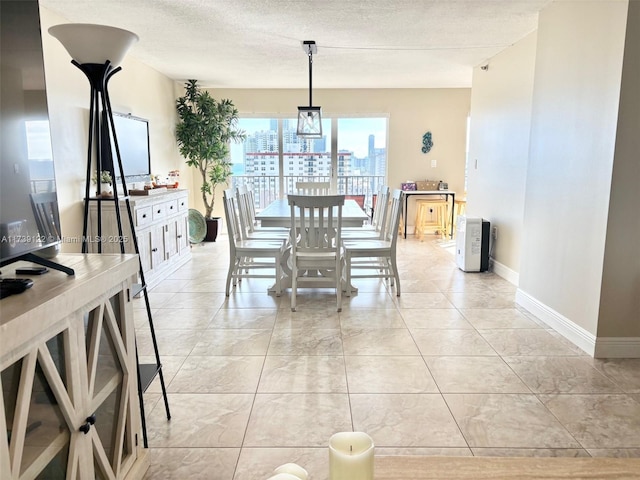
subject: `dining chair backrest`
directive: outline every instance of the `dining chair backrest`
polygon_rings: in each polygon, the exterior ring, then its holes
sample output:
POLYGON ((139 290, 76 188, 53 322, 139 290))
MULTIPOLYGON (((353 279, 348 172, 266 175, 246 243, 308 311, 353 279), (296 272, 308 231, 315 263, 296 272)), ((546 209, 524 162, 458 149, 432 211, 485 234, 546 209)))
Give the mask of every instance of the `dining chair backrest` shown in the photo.
POLYGON ((242 235, 245 237, 249 234, 255 232, 255 207, 252 193, 246 185, 239 185, 236 190, 236 195, 239 220, 242 235))
POLYGON ((376 231, 381 231, 387 223, 387 219, 389 203, 389 187, 385 185, 381 187, 376 196, 376 206, 374 209, 373 215, 371 223, 376 231))
POLYGON ((336 295, 337 310, 341 312, 342 304, 342 253, 341 233, 342 227, 342 210, 345 200, 345 195, 288 195, 291 217, 291 274, 292 278, 291 291, 291 311, 296 311, 298 287, 307 284, 315 286, 319 283, 335 289, 336 295), (311 271, 322 272, 322 275, 312 275, 311 271))
POLYGON ((242 240, 243 236, 241 233, 241 229, 238 209, 235 189, 225 189, 223 193, 223 202, 227 228, 232 254, 234 253, 236 243, 242 240))
POLYGON ((60 229, 57 223, 59 218, 58 202, 57 197, 55 192, 49 192, 45 193, 36 193, 30 195, 31 203, 34 213, 39 235, 46 238, 48 242, 55 240, 60 239, 60 229))
POLYGON ((397 242, 400 219, 402 212, 402 190, 398 189, 394 189, 391 195, 391 201, 389 207, 388 221, 386 223, 384 230, 384 239, 392 243, 394 247, 397 242))
POLYGON ((298 195, 328 195, 330 192, 330 182, 301 181, 297 181, 296 184, 296 190, 298 195))
POLYGON ((322 195, 318 196, 308 195, 288 195, 288 200, 291 210, 291 224, 294 229, 295 236, 292 236, 293 251, 305 251, 320 250, 335 251, 340 248, 340 239, 342 227, 342 210, 345 199, 345 195, 322 195))

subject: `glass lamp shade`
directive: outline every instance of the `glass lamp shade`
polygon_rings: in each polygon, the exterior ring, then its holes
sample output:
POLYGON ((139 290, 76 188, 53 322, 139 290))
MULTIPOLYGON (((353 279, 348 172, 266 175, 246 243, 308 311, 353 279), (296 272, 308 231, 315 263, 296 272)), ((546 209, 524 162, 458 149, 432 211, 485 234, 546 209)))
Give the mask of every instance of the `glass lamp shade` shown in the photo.
POLYGON ((128 50, 139 38, 136 34, 126 30, 114 27, 92 24, 69 23, 52 26, 48 30, 50 34, 59 40, 74 60, 80 64, 104 64, 108 60, 114 68, 119 66, 128 50))
POLYGON ((298 106, 298 114, 297 135, 306 138, 322 138, 321 107, 316 107, 310 106, 308 107, 298 106))

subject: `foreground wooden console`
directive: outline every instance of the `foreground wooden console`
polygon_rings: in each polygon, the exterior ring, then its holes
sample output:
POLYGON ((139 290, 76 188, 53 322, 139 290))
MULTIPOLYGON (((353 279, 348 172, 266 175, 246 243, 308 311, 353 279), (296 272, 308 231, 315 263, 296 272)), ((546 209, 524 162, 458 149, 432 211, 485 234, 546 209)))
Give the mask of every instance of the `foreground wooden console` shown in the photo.
MULTIPOLYGON (((58 256, 54 261, 75 269, 74 277, 53 270, 43 276, 33 276, 34 286, 25 292, 0 300, 0 365, 3 396, 0 405, 0 431, 6 431, 0 437, 0 478, 64 478, 68 479, 111 478, 132 480, 142 478, 148 466, 146 450, 142 448, 141 422, 137 390, 137 376, 131 286, 140 266, 136 255, 92 255, 70 254, 58 256)), ((21 262, 1 268, 3 277, 11 277, 21 262)))
POLYGON ((419 456, 378 456, 375 461, 375 480, 384 480, 519 480, 579 480, 636 480, 640 478, 640 459, 632 458, 585 458, 537 457, 533 458, 495 457, 441 457, 419 456))

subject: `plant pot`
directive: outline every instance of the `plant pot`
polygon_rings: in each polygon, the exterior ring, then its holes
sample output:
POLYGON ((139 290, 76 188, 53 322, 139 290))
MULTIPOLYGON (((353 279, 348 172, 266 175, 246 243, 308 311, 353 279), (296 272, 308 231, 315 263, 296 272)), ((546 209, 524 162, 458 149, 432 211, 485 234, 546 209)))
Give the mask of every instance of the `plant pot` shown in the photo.
POLYGON ((102 183, 101 182, 98 194, 99 196, 109 198, 113 196, 113 188, 112 184, 102 183))
POLYGON ((222 222, 220 217, 206 219, 207 231, 205 236, 204 241, 210 241, 214 242, 216 241, 219 229, 222 222))

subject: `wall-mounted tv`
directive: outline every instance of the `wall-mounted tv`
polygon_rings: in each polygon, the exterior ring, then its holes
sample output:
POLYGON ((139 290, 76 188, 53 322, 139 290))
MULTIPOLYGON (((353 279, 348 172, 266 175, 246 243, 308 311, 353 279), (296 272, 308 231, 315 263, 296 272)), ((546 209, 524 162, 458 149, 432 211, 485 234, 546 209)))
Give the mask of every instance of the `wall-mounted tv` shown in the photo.
MULTIPOLYGON (((151 173, 149 141, 149 125, 148 120, 128 114, 113 112, 113 118, 115 131, 123 167, 124 178, 128 181, 144 181, 148 180, 151 173)), ((114 162, 114 172, 118 178, 120 175, 115 152, 115 146, 112 139, 110 150, 104 152, 103 158, 106 163, 102 169, 108 169, 111 162, 114 162)), ((103 116, 104 121, 107 116, 103 116)))
POLYGON ((0 267, 18 260, 25 260, 49 266, 73 274, 73 270, 42 258, 54 256, 61 241, 60 222, 49 123, 38 0, 11 1, 1 0, 0 5, 0 141, 0 267))

